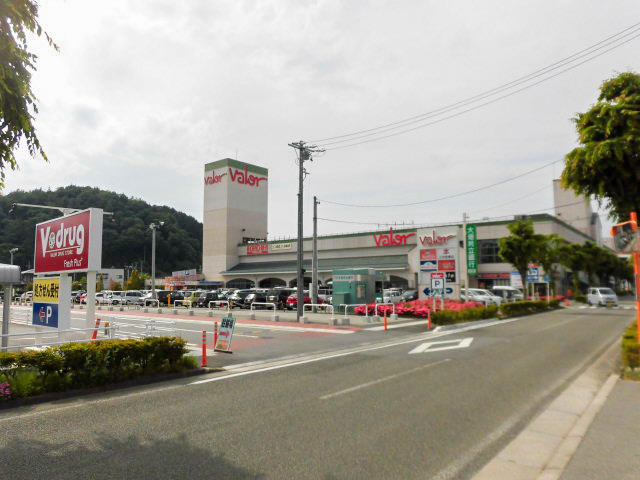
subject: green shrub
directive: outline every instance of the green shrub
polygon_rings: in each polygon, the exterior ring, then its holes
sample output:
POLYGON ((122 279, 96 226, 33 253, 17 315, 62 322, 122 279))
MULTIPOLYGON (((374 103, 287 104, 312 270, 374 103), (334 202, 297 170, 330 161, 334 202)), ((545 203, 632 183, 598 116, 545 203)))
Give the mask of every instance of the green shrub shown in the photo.
POLYGON ((110 340, 85 343, 69 343, 39 351, 26 351, 15 353, 0 353, 0 381, 8 381, 15 397, 27 396, 45 392, 62 391, 75 388, 87 388, 134 378, 140 375, 180 371, 197 367, 194 360, 184 355, 188 352, 185 339, 169 337, 151 337, 140 340, 110 340))
POLYGON ((637 329, 634 321, 624 333, 621 344, 622 355, 623 378, 640 380, 640 345, 637 340, 637 329))
POLYGON ((560 300, 558 299, 553 299, 549 301, 549 308, 556 309, 560 308, 560 300))
POLYGON ((448 310, 438 311, 433 314, 432 317, 433 322, 438 325, 446 325, 470 321, 493 318, 497 316, 498 311, 498 307, 494 305, 486 307, 482 307, 468 308, 460 310, 448 310))
POLYGON ((575 295, 574 298, 576 302, 583 303, 587 303, 587 299, 585 295, 575 295))
POLYGON ((522 301, 511 303, 505 303, 500 306, 500 310, 503 315, 509 317, 529 314, 541 312, 553 308, 558 308, 558 300, 552 300, 549 304, 545 301, 530 301, 522 301))

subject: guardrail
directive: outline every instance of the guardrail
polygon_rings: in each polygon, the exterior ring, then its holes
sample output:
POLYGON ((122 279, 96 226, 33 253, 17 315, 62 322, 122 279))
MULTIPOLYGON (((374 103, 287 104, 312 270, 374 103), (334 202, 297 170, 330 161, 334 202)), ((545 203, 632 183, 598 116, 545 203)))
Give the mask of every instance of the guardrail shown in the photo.
POLYGON ((183 307, 191 309, 192 307, 192 303, 194 303, 190 300, 174 300, 173 304, 176 309, 178 306, 178 304, 182 305, 183 307))
POLYGON ((150 298, 149 299, 145 299, 144 307, 150 307, 149 302, 155 302, 157 308, 160 308, 160 303, 158 299, 150 298))
MULTIPOLYGON (((0 335, 0 338, 27 337, 34 337, 38 335, 53 335, 60 339, 65 333, 90 332, 94 333, 97 329, 95 326, 90 328, 74 328, 62 330, 40 331, 41 332, 35 331, 22 333, 6 334, 0 335)), ((94 341, 91 337, 87 339, 79 339, 59 341, 55 342, 39 343, 15 345, 8 345, 0 350, 5 351, 11 349, 17 349, 29 347, 42 347, 58 345, 69 343, 94 341)), ((104 327, 107 332, 109 338, 115 338, 115 334, 119 326, 114 324, 107 327, 104 327)))
POLYGON ((275 303, 269 302, 252 302, 250 306, 250 311, 253 311, 254 309, 254 305, 263 305, 272 306, 274 314, 277 310, 277 307, 275 303))
POLYGON ((364 306, 365 308, 365 318, 369 317, 368 316, 367 304, 340 304, 339 306, 340 308, 344 306, 344 317, 347 317, 348 308, 353 306, 355 310, 356 307, 364 306))
POLYGON ((226 300, 215 300, 217 301, 212 301, 208 302, 208 309, 212 309, 211 305, 213 304, 218 308, 222 305, 224 304, 227 305, 227 311, 230 311, 230 302, 226 300))
POLYGON ((331 317, 331 321, 335 320, 335 313, 333 305, 329 304, 304 304, 303 307, 303 313, 307 307, 313 308, 314 310, 318 308, 319 308, 326 309, 324 310, 330 309, 331 317))

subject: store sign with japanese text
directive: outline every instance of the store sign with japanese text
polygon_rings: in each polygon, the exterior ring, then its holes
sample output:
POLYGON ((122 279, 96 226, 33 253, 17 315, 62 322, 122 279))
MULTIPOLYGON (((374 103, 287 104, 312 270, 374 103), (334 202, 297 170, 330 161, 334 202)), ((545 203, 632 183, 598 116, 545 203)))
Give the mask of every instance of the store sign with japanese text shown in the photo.
POLYGON ((477 275, 478 271, 478 261, 477 257, 478 253, 477 242, 477 234, 476 225, 471 224, 466 226, 466 246, 467 268, 468 275, 473 276, 477 275))
POLYGON ((101 266, 102 240, 102 221, 103 215, 101 209, 90 209, 37 224, 36 228, 34 270, 34 274, 86 272, 99 270, 101 266))
POLYGON ((57 276, 56 278, 34 279, 33 286, 32 324, 34 325, 54 328, 58 328, 60 279, 57 276))
POLYGON ((214 350, 220 352, 227 353, 231 353, 231 345, 235 324, 235 318, 231 317, 223 317, 214 350))
POLYGON ((456 296, 458 291, 458 266, 459 249, 458 240, 458 226, 435 229, 431 228, 419 229, 416 234, 418 245, 418 251, 417 258, 419 262, 419 292, 432 291, 432 279, 441 278, 445 280, 447 287, 445 291, 447 296, 456 296))

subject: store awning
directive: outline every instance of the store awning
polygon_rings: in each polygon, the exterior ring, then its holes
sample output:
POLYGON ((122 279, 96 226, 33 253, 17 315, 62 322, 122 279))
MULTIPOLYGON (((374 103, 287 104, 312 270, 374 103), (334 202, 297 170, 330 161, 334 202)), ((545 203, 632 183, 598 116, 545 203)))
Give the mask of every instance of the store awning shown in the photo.
MULTIPOLYGON (((333 259, 319 259, 318 266, 318 272, 330 272, 336 269, 361 268, 373 268, 377 270, 400 270, 408 268, 408 259, 406 254, 401 255, 396 255, 365 257, 335 258, 333 259)), ((296 260, 291 261, 256 262, 246 263, 241 263, 226 271, 220 273, 226 275, 253 274, 251 275, 266 274, 285 274, 296 273, 296 260)), ((303 264, 305 269, 310 276, 311 270, 311 260, 306 258, 303 264)))

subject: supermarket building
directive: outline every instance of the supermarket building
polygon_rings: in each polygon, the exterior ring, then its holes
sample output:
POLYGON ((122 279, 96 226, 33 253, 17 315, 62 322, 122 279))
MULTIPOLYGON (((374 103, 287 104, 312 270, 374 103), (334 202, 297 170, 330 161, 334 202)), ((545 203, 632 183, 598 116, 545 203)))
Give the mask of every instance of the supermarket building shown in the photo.
MULTIPOLYGON (((296 286, 296 240, 267 241, 268 207, 268 172, 265 168, 231 159, 224 159, 205 165, 204 179, 203 273, 207 281, 234 288, 296 286)), ((389 229, 355 233, 318 236, 318 278, 321 285, 331 281, 334 270, 349 268, 373 268, 380 272, 385 287, 416 288, 422 296, 429 286, 432 272, 443 273, 446 277, 448 295, 456 297, 464 281, 467 265, 463 242, 463 225, 458 223, 420 228, 389 229)), ((555 215, 541 214, 513 217, 504 220, 475 222, 477 266, 475 272, 469 271, 469 287, 487 288, 496 285, 521 286, 521 280, 512 265, 502 262, 498 255, 498 239, 509 235, 507 225, 517 218, 532 219, 536 233, 555 234, 573 243, 600 242, 601 227, 598 215, 591 210, 589 201, 561 188, 558 181, 554 181, 555 215)), ((304 238, 305 287, 311 280, 312 238, 304 238)), ((534 267, 529 282, 543 282, 545 276, 540 267, 534 267)), ((560 292, 570 284, 568 274, 561 271, 560 292)))

